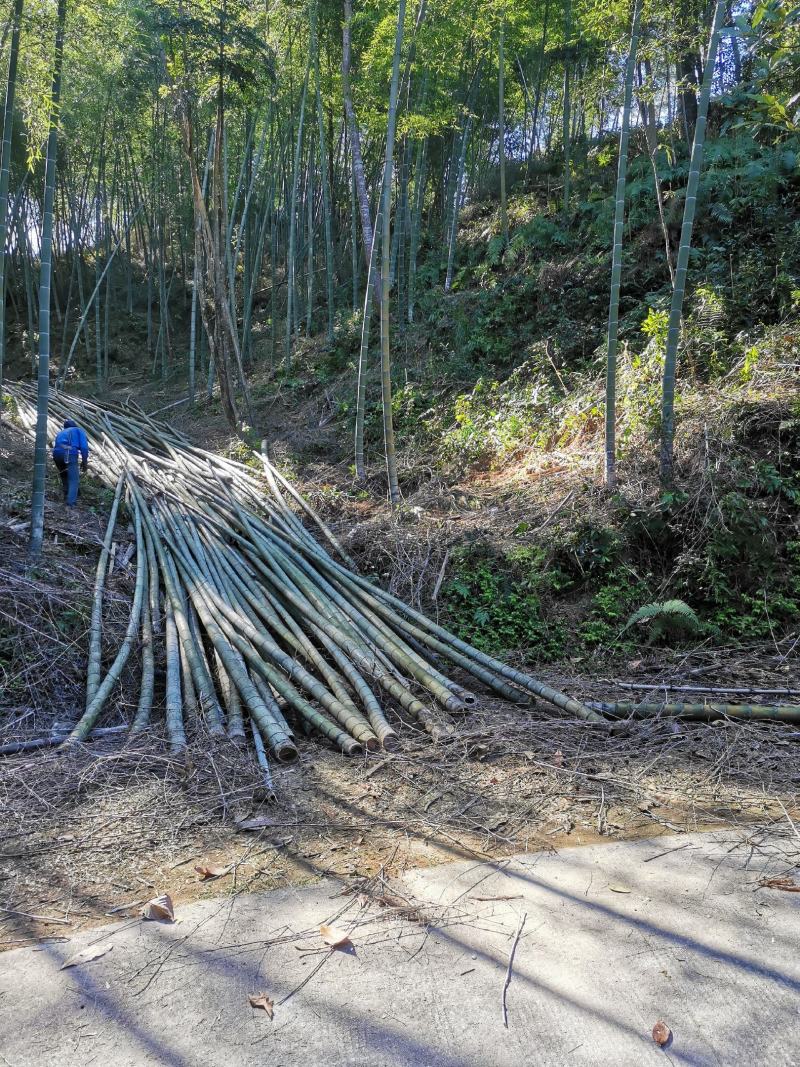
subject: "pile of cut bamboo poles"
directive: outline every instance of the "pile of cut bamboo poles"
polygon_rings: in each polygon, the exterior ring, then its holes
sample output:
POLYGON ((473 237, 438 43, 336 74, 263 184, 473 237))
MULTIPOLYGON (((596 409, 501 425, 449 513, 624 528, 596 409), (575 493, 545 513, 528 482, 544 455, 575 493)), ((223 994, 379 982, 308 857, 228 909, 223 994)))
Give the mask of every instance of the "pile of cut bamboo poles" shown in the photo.
MULTIPOLYGON (((473 647, 357 573, 337 539, 264 454, 252 453, 258 469, 196 447, 181 433, 155 421, 133 403, 105 405, 60 394, 51 398, 49 433, 54 436, 66 416, 75 420, 89 434, 93 473, 116 489, 96 574, 88 656, 86 706, 62 743, 70 745, 85 741, 97 725, 134 649, 140 650, 141 676, 137 706, 128 726, 133 735, 155 726, 156 665, 165 661, 164 728, 173 751, 183 750, 195 717, 213 734, 243 744, 250 735, 261 765, 267 770, 266 750, 282 763, 297 758, 297 739, 306 732, 320 735, 346 754, 394 746, 404 721, 438 738, 454 731, 450 716, 474 705, 478 698, 460 683, 469 678, 515 704, 527 704, 534 695, 575 717, 601 722, 599 713, 473 647), (135 585, 127 631, 110 664, 103 657, 104 592, 122 503, 127 507, 135 541, 135 585), (316 538, 300 520, 300 513, 315 527, 316 538), (461 682, 449 675, 457 667, 461 682)), ((21 424, 32 434, 36 416, 34 391, 26 385, 9 387, 21 424)))

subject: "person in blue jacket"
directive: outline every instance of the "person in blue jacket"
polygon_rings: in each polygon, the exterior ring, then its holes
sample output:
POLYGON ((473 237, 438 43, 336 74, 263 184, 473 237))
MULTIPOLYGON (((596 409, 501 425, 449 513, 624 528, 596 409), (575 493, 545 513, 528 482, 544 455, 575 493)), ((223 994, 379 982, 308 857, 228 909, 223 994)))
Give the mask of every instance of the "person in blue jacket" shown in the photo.
POLYGON ((79 457, 81 462, 81 471, 87 472, 89 449, 86 432, 70 419, 66 419, 61 430, 56 437, 53 449, 52 456, 61 478, 65 504, 70 508, 76 504, 79 491, 79 457))

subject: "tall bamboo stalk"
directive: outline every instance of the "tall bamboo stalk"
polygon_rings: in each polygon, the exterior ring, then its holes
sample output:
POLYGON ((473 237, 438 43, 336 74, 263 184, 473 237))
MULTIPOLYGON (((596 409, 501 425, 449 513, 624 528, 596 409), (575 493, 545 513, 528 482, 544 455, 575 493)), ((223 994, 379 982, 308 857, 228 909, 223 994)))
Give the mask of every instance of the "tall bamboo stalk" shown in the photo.
MULTIPOLYGON (((190 332, 188 366, 188 388, 190 405, 194 405, 196 389, 196 348, 199 288, 200 284, 200 262, 203 247, 202 240, 202 225, 199 217, 195 217, 194 224, 194 243, 193 274, 190 319, 190 332)), ((214 131, 212 130, 209 139, 209 144, 204 169, 201 192, 204 199, 207 192, 208 178, 213 152, 213 145, 214 131)))
POLYGON ((685 204, 668 327, 662 387, 660 465, 660 477, 663 484, 669 485, 673 478, 674 438, 674 404, 678 347, 680 339, 682 313, 700 174, 702 166, 708 110, 721 28, 725 13, 725 0, 717 0, 712 21, 694 132, 694 137, 685 197, 685 204))
POLYGON ((614 488, 616 481, 616 374, 622 258, 628 147, 633 84, 639 36, 641 1, 636 0, 633 14, 630 45, 626 66, 625 85, 617 174, 612 252, 612 270, 608 325, 607 359, 605 409, 605 461, 606 483, 609 488, 614 488))
POLYGON ((383 212, 382 229, 382 276, 380 310, 381 336, 381 386, 384 439, 389 497, 392 507, 400 501, 393 422, 390 341, 390 289, 391 225, 390 219, 395 131, 396 127, 400 60, 404 27, 406 0, 399 0, 391 83, 389 97, 385 164, 383 178, 382 207, 383 212))
POLYGON ((572 5, 571 0, 565 0, 564 27, 564 54, 562 136, 564 160, 562 217, 564 225, 568 225, 569 217, 569 204, 571 189, 571 150, 572 128, 571 79, 570 69, 572 60, 572 5))
POLYGON ((334 281, 335 264, 332 223, 332 201, 328 167, 327 149, 320 75, 318 34, 317 30, 318 0, 312 0, 312 17, 311 26, 312 36, 311 51, 314 70, 314 87, 317 121, 317 135, 321 177, 325 255, 327 310, 327 338, 329 343, 333 343, 335 302, 334 281))
POLYGON ((289 209, 289 234, 287 252, 287 305, 284 342, 284 353, 287 364, 291 363, 291 351, 293 327, 293 318, 297 299, 295 278, 296 272, 296 253, 297 207, 306 100, 307 94, 311 59, 309 55, 304 79, 294 156, 291 193, 289 209))
POLYGON ((38 377, 37 420, 34 456, 29 553, 33 561, 41 556, 43 539, 47 453, 50 345, 50 309, 52 266, 53 224, 59 118, 66 14, 66 0, 58 0, 57 21, 45 174, 45 185, 40 260, 38 377))
POLYGON ((88 705, 82 717, 70 732, 68 739, 69 744, 85 741, 96 723, 130 656, 139 626, 142 609, 145 605, 145 593, 147 585, 148 565, 144 542, 142 518, 140 509, 137 505, 134 509, 137 565, 135 590, 131 613, 122 643, 112 664, 88 705))
POLYGON ((3 411, 3 378, 6 342, 5 322, 6 318, 6 249, 8 225, 8 198, 15 96, 21 22, 23 9, 23 0, 14 0, 12 19, 11 38, 3 122, 3 138, 0 153, 0 419, 3 411))
MULTIPOLYGON (((464 170, 472 122, 472 114, 467 114, 463 129, 456 173, 452 212, 452 218, 449 235, 447 264, 444 288, 446 292, 450 291, 452 284, 459 219, 463 200, 464 170)), ((507 244, 507 218, 505 222, 504 240, 507 244)))
MULTIPOLYGON (((498 148, 500 191, 500 214, 501 234, 504 245, 508 245, 508 223, 506 185, 506 155, 505 138, 506 134, 505 115, 505 14, 503 10, 500 21, 498 48, 498 148)), ((457 196, 461 195, 459 187, 457 196)))
POLYGON ((416 299, 416 279, 421 223, 425 200, 425 193, 428 165, 428 142, 426 137, 420 145, 414 170, 414 194, 410 225, 410 239, 407 296, 407 313, 409 325, 414 322, 416 299))
POLYGON ((373 277, 375 269, 377 237, 382 220, 382 211, 376 221, 376 227, 370 252, 367 281, 365 289, 356 389, 355 446, 355 458, 356 478, 363 481, 365 477, 364 441, 364 430, 366 399, 366 387, 368 368, 368 351, 373 302, 373 277))
POLYGON ((100 685, 101 676, 103 592, 107 575, 107 568, 125 477, 124 473, 119 476, 96 572, 90 629, 86 695, 86 707, 90 705, 100 685))
MULTIPOLYGON (((373 231, 364 165, 361 148, 361 138, 352 98, 351 79, 351 46, 352 0, 344 0, 344 15, 342 35, 342 93, 349 139, 352 164, 352 171, 361 224, 362 244, 365 260, 369 254, 373 241, 373 231)), ((379 304, 381 300, 381 271, 376 269, 374 281, 375 297, 379 304)))

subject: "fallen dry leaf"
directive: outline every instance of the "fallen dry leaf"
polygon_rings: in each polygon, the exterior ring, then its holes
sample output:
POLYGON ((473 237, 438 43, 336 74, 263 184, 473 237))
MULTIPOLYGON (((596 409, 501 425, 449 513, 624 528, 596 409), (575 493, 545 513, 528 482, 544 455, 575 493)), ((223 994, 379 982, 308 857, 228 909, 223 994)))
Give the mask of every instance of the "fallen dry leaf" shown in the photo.
POLYGON ((338 928, 329 926, 325 924, 320 924, 320 934, 325 944, 333 948, 344 947, 352 944, 349 935, 338 928))
POLYGON ((763 879, 759 882, 759 886, 763 888, 770 888, 790 892, 800 892, 800 884, 794 882, 791 878, 785 877, 775 877, 777 878, 763 879))
POLYGON ((169 895, 163 894, 164 895, 151 899, 142 910, 141 915, 143 919, 155 921, 170 922, 174 922, 174 908, 173 903, 169 895))
POLYGON ((65 969, 97 959, 113 949, 113 943, 103 943, 89 946, 81 950, 70 957, 63 963, 61 969, 65 969))
POLYGON ((274 1001, 268 997, 266 993, 253 994, 249 996, 250 1007, 263 1009, 271 1021, 274 1016, 274 1001))
POLYGON ((652 1034, 654 1041, 661 1047, 665 1047, 669 1042, 672 1036, 671 1030, 664 1021, 659 1020, 653 1027, 652 1034))
POLYGON ((218 865, 197 865, 193 868, 201 877, 202 881, 218 878, 230 873, 232 868, 229 866, 225 867, 218 865))
POLYGON ((624 894, 628 894, 633 891, 628 887, 620 884, 609 884, 608 888, 613 892, 618 893, 624 894))
POLYGON ((249 819, 242 820, 236 823, 237 829, 247 831, 253 831, 268 827, 273 827, 283 824, 269 816, 262 816, 249 819))

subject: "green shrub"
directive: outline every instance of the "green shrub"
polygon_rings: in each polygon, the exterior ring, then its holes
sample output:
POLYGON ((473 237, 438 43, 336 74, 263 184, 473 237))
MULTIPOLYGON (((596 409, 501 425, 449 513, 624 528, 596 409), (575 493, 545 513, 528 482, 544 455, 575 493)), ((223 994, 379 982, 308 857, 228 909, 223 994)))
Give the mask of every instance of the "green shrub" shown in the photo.
POLYGON ((548 660, 563 655, 566 633, 563 623, 550 621, 543 607, 543 598, 556 592, 567 579, 557 568, 548 568, 543 551, 526 547, 512 550, 504 555, 494 555, 487 546, 477 546, 454 553, 450 580, 443 587, 443 600, 449 624, 461 638, 489 653, 496 654, 520 649, 528 660, 548 660))

